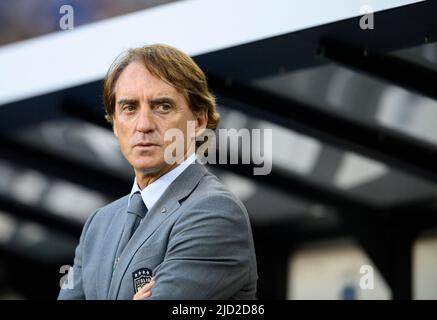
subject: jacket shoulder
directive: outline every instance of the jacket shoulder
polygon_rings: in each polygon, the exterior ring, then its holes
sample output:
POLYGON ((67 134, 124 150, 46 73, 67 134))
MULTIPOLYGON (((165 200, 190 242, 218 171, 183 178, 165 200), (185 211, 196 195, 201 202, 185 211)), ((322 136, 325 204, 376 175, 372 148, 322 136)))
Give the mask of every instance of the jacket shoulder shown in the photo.
POLYGON ((206 204, 210 201, 214 202, 225 203, 225 204, 237 206, 241 211, 246 212, 246 208, 239 198, 215 175, 208 171, 202 178, 191 196, 192 200, 202 202, 206 204))
POLYGON ((124 207, 127 207, 128 195, 126 195, 104 206, 99 208, 92 213, 87 219, 87 223, 91 223, 91 219, 93 223, 93 225, 96 221, 99 225, 100 224, 105 221, 110 221, 118 211, 124 207))

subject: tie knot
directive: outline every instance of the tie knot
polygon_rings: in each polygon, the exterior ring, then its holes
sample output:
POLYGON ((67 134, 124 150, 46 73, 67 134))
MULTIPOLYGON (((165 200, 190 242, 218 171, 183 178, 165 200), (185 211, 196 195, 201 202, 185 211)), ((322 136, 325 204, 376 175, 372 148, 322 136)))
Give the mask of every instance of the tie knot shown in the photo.
POLYGON ((148 210, 144 203, 140 193, 139 192, 135 192, 132 196, 130 200, 129 208, 128 209, 128 213, 134 214, 141 218, 144 218, 148 210))

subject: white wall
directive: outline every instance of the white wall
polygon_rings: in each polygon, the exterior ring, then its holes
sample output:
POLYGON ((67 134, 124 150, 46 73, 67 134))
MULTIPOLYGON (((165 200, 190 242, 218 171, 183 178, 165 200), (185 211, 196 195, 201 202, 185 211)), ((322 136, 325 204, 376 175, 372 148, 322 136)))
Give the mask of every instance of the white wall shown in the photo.
POLYGON ((385 281, 364 251, 358 245, 348 242, 336 242, 332 243, 315 244, 310 247, 304 247, 294 253, 290 258, 289 263, 288 290, 287 299, 307 299, 311 300, 316 299, 331 300, 342 299, 342 292, 346 287, 350 287, 355 293, 355 299, 361 300, 376 299, 391 299, 391 292, 385 281), (368 273, 360 273, 360 268, 364 265, 369 265, 372 267, 374 276, 373 289, 362 289, 360 286, 360 281, 363 276, 368 275, 368 273))
POLYGON ((433 300, 437 299, 437 236, 420 237, 415 243, 413 249, 413 298, 423 300, 421 299, 433 300))

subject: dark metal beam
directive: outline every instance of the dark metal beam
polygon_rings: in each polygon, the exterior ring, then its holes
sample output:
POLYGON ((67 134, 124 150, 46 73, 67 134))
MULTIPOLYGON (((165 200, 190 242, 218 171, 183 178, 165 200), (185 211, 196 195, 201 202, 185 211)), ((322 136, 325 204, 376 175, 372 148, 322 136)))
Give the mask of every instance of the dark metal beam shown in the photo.
POLYGON ((419 65, 389 54, 383 54, 370 51, 365 48, 359 48, 335 41, 325 40, 321 45, 320 52, 321 56, 325 57, 335 62, 363 73, 374 76, 404 88, 429 97, 437 100, 437 72, 424 66, 419 65))
POLYGON ((287 282, 288 264, 289 258, 293 248, 293 243, 291 239, 290 233, 286 234, 282 228, 269 227, 271 228, 253 228, 253 236, 257 259, 257 265, 259 272, 257 299, 266 299, 283 300, 287 298, 287 282), (283 250, 272 250, 272 248, 283 248, 283 250))
POLYGON ((262 185, 266 185, 272 188, 284 191, 284 192, 295 195, 309 202, 328 206, 336 209, 337 211, 346 215, 352 215, 356 213, 367 214, 377 217, 383 208, 375 206, 350 195, 346 192, 337 190, 328 185, 320 185, 307 179, 306 177, 289 171, 282 170, 277 167, 273 167, 269 175, 253 175, 253 168, 257 166, 251 164, 247 165, 241 164, 241 160, 238 164, 216 164, 211 166, 220 168, 238 175, 246 177, 262 185))
POLYGON ((82 227, 81 223, 73 220, 47 211, 37 206, 30 206, 19 202, 4 195, 0 194, 0 210, 10 213, 14 217, 39 223, 47 227, 78 237, 80 234, 82 227))
POLYGON ((357 46, 362 46, 374 52, 389 52, 437 41, 437 30, 435 20, 435 14, 437 7, 437 1, 422 1, 416 3, 374 13, 375 28, 370 30, 360 28, 360 16, 357 7, 357 17, 352 18, 301 30, 224 49, 204 54, 194 57, 204 71, 222 76, 243 81, 249 81, 278 74, 326 64, 329 60, 320 58, 317 54, 318 47, 323 39, 334 39, 357 46))
POLYGON ((419 233, 419 232, 437 227, 437 199, 424 199, 391 207, 384 209, 389 220, 399 228, 414 230, 419 233))
POLYGON ((437 183, 437 148, 429 143, 410 137, 380 126, 364 124, 302 102, 279 96, 257 87, 231 81, 209 74, 208 77, 211 88, 219 97, 218 101, 224 105, 238 110, 249 115, 254 115, 260 119, 266 120, 292 130, 315 138, 323 142, 339 148, 345 149, 382 162, 393 168, 401 170, 433 183, 437 183))
POLYGON ((54 153, 32 145, 27 144, 7 136, 2 135, 0 138, 0 158, 8 159, 12 163, 36 169, 49 175, 63 179, 101 192, 112 197, 117 198, 125 194, 125 191, 131 187, 131 183, 130 179, 121 177, 109 171, 101 169, 77 161, 63 155, 54 153))
MULTIPOLYGON (((376 221, 367 217, 362 216, 354 221, 349 221, 349 226, 353 231, 356 238, 386 280, 392 291, 392 298, 396 300, 401 299, 411 299, 412 295, 412 245, 418 231, 414 225, 410 226, 406 225, 404 219, 391 216, 386 214, 376 221)), ((411 215, 409 215, 409 221, 411 221, 411 215)), ((415 219, 419 219, 415 214, 415 219)))

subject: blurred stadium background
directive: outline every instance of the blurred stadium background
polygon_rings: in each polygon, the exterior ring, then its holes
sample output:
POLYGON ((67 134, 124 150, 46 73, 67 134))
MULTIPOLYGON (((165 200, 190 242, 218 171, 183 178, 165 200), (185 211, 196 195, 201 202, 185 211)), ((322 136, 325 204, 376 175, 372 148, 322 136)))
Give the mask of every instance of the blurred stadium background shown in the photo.
POLYGON ((0 299, 54 299, 58 291, 62 265, 71 264, 82 225, 91 211, 129 192, 133 177, 131 169, 120 153, 110 127, 104 122, 101 98, 101 83, 105 69, 120 51, 130 46, 156 42, 169 43, 189 53, 207 73, 212 90, 217 96, 222 117, 221 128, 273 129, 272 159, 274 168, 269 176, 253 176, 251 166, 219 164, 209 166, 248 207, 254 234, 259 272, 259 299, 437 299, 437 44, 437 2, 408 0, 350 1, 231 1, 95 0, 91 1, 19 0, 0 3, 0 299), (74 30, 61 30, 59 9, 64 3, 74 7, 74 30), (374 272, 374 289, 361 289, 362 266, 370 266, 374 272), (359 10, 370 7, 374 10, 374 29, 363 30, 359 24, 365 13, 359 10))

